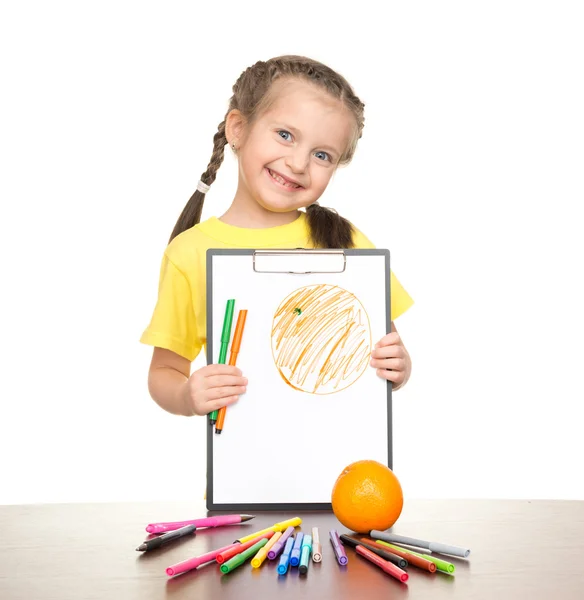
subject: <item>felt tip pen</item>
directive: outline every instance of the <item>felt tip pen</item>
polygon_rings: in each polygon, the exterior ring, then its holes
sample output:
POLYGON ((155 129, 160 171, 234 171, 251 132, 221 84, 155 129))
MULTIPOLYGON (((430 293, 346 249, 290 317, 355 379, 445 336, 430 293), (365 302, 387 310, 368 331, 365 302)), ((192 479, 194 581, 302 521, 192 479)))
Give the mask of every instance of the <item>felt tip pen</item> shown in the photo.
MULTIPOLYGON (((231 347, 231 352, 228 364, 231 366, 235 366, 240 349, 243 332, 247 315, 247 310, 240 310, 239 312, 235 330, 231 347)), ((217 419, 215 431, 216 434, 221 434, 223 429, 227 410, 226 406, 219 409, 217 419)))
POLYGON ((312 527, 312 560, 317 563, 322 561, 322 547, 320 542, 319 535, 318 527, 312 527))
POLYGON ((140 551, 149 551, 160 547, 175 540, 191 534, 196 535, 196 525, 188 525, 179 529, 165 533, 157 537, 145 541, 135 550, 140 551))
POLYGON ((267 538, 263 538, 243 552, 236 555, 228 561, 222 564, 220 569, 223 574, 229 573, 243 564, 250 558, 256 554, 260 549, 268 543, 267 538))
POLYGON ((268 559, 273 560, 277 557, 285 546, 288 540, 292 535, 294 531, 294 527, 289 526, 278 541, 268 552, 268 559))
POLYGON ((385 560, 370 550, 361 545, 357 545, 355 549, 357 553, 382 569, 387 573, 405 584, 409 577, 408 573, 404 571, 390 562, 385 560))
POLYGON ((262 539, 269 539, 273 536, 274 532, 270 531, 260 535, 250 540, 243 544, 239 543, 234 544, 233 548, 225 551, 217 555, 216 561, 221 564, 232 558, 234 556, 246 550, 257 543, 262 539))
POLYGON ((146 531, 151 534, 155 533, 159 533, 176 530, 187 525, 195 525, 199 529, 205 527, 216 527, 245 522, 254 518, 254 515, 238 514, 232 515, 223 515, 215 517, 211 517, 182 521, 170 522, 152 523, 146 526, 146 531))
POLYGON ((276 523, 272 526, 275 531, 283 531, 290 527, 296 527, 302 524, 302 519, 299 517, 295 517, 282 522, 276 523))
POLYGON ((343 543, 347 544, 355 548, 358 545, 362 545, 385 560, 390 562, 402 569, 406 569, 408 566, 408 561, 404 558, 392 553, 389 548, 384 548, 374 542, 370 542, 366 539, 360 538, 356 538, 352 536, 343 534, 340 537, 343 543))
POLYGON ((418 556, 409 553, 403 549, 388 543, 381 540, 374 541, 374 543, 387 548, 393 553, 406 559, 407 559, 409 564, 430 572, 432 573, 436 572, 436 565, 432 562, 418 556))
POLYGON ((301 548, 301 555, 299 567, 299 572, 302 574, 307 574, 308 568, 309 560, 312 548, 312 539, 311 535, 307 534, 303 536, 301 548))
POLYGON ((348 559, 339 537, 339 533, 334 529, 329 531, 330 540, 334 550, 337 560, 339 564, 344 566, 348 563, 348 559))
POLYGON ((288 569, 290 559, 290 555, 294 542, 294 538, 290 536, 287 540, 278 565, 277 570, 279 575, 285 575, 288 569))
POLYGON ((292 550, 290 554, 290 566, 295 567, 299 566, 301 550, 302 542, 304 534, 299 531, 296 535, 294 544, 292 550))
MULTIPOLYGON (((231 332, 235 300, 230 298, 227 302, 226 307, 223 324, 223 328, 221 338, 219 359, 217 364, 225 364, 229 342, 231 336, 231 332)), ((216 423, 218 416, 218 411, 214 410, 209 415, 209 419, 212 426, 216 423)))
MULTIPOLYGON (((416 556, 427 560, 431 562, 435 565, 437 570, 445 573, 452 574, 455 572, 455 565, 446 561, 434 557, 429 555, 419 553, 403 548, 402 549, 406 554, 416 556)), ((395 547, 391 544, 385 542, 384 545, 388 545, 391 549, 395 547)), ((380 543, 384 543, 381 540, 380 543)))
POLYGON ((223 547, 199 556, 194 557, 167 567, 166 572, 168 576, 174 576, 190 570, 195 569, 201 565, 215 561, 218 554, 240 544, 231 544, 231 545, 223 547))
POLYGON ((262 565, 266 558, 269 551, 280 538, 282 536, 282 532, 275 532, 273 536, 269 540, 267 544, 259 550, 255 557, 252 559, 251 564, 253 568, 258 568, 262 565))
POLYGON ((377 530, 372 530, 370 534, 372 537, 376 537, 387 542, 407 545, 419 548, 429 549, 430 551, 464 558, 468 557, 470 553, 470 549, 460 547, 452 545, 435 542, 431 542, 377 530))
POLYGON ((274 533, 275 531, 272 525, 269 527, 264 529, 250 534, 246 536, 244 536, 236 540, 235 541, 235 542, 244 543, 260 535, 270 532, 274 533))

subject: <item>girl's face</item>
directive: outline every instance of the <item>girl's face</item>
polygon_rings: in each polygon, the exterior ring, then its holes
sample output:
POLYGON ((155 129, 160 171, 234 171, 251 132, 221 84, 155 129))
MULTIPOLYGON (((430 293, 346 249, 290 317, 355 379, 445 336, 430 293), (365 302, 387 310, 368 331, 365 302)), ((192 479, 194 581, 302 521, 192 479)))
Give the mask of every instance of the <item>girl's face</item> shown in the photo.
POLYGON ((250 128, 238 150, 240 179, 238 193, 247 196, 266 210, 272 212, 287 212, 311 205, 323 194, 335 170, 339 160, 348 145, 355 126, 354 117, 342 103, 310 83, 292 79, 288 80, 278 80, 274 83, 276 99, 270 107, 250 128))

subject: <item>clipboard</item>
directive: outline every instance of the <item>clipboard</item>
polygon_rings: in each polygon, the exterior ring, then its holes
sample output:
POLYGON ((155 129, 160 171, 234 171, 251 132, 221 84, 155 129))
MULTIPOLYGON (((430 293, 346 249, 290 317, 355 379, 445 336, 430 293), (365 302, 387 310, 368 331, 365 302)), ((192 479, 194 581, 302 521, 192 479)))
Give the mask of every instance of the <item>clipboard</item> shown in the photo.
POLYGON ((376 460, 393 469, 392 434, 392 384, 378 376, 369 364, 373 345, 390 330, 390 255, 388 249, 303 250, 208 249, 206 264, 207 298, 207 364, 217 362, 224 311, 227 299, 235 299, 234 323, 239 310, 248 310, 237 366, 248 379, 247 392, 227 409, 224 431, 218 436, 207 423, 207 510, 249 511, 272 510, 331 510, 331 491, 343 468, 359 460, 376 460))

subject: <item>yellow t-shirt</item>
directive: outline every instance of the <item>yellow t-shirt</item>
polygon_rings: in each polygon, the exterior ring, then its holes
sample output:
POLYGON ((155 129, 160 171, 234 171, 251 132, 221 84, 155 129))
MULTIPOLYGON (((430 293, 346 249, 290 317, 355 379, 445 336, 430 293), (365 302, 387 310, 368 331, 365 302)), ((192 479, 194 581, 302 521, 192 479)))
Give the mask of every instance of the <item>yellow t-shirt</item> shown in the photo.
MULTIPOLYGON (((140 339, 142 343, 171 350, 192 362, 206 343, 206 251, 210 248, 313 248, 309 235, 309 231, 305 213, 301 212, 300 217, 290 224, 262 229, 248 229, 225 224, 217 218, 213 217, 185 231, 173 239, 165 250, 161 264, 157 303, 150 323, 140 339)), ((401 285, 394 274, 390 271, 391 307, 391 320, 393 321, 413 304, 413 300, 401 285)), ((353 237, 356 248, 375 248, 364 234, 356 230, 353 237)))

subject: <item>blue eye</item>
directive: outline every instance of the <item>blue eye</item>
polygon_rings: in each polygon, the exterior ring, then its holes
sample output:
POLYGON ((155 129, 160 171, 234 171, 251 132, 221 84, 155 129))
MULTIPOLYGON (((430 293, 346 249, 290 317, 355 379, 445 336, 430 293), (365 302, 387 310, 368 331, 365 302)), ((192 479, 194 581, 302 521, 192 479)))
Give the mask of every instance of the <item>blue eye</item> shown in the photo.
POLYGON ((289 141, 281 135, 282 133, 290 136, 292 135, 288 132, 284 130, 279 130, 278 133, 282 139, 286 139, 284 140, 289 141))
POLYGON ((332 160, 331 156, 327 153, 323 151, 320 151, 315 154, 316 155, 320 155, 318 154, 324 155, 329 158, 326 158, 322 160, 327 160, 332 161, 332 160))

